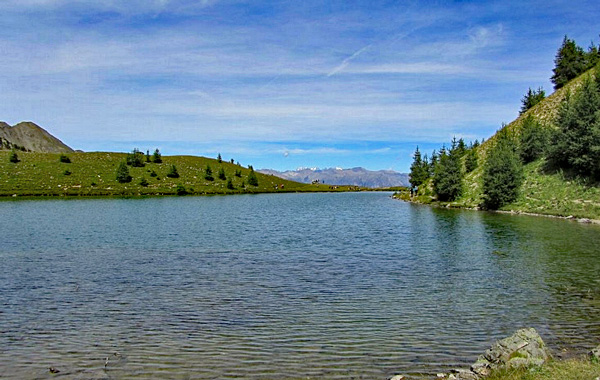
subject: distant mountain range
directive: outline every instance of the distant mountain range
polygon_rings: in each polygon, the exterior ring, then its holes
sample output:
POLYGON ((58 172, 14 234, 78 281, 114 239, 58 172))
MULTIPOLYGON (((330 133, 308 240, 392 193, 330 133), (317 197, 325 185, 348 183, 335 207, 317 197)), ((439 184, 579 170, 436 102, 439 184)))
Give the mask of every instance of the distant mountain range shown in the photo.
POLYGON ((32 122, 22 122, 12 126, 4 122, 0 122, 0 150, 13 149, 25 150, 34 152, 55 153, 65 153, 72 152, 74 150, 39 126, 32 122))
POLYGON ((372 171, 359 167, 350 169, 332 168, 323 169, 313 168, 300 168, 296 170, 282 172, 269 169, 264 169, 258 170, 260 173, 272 175, 282 178, 303 183, 311 183, 318 180, 321 183, 336 185, 348 185, 375 188, 403 186, 409 186, 409 181, 408 174, 389 170, 372 171))

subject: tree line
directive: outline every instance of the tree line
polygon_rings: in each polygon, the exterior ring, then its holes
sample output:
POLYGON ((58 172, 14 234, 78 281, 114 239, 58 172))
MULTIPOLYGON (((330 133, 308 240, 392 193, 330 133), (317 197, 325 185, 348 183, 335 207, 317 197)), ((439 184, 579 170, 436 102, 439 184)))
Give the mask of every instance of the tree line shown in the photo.
MULTIPOLYGON (((497 209, 516 200, 523 178, 523 165, 542 158, 546 161, 546 169, 558 169, 569 175, 576 176, 586 181, 600 182, 600 62, 596 60, 596 65, 591 76, 584 78, 581 86, 575 91, 567 94, 558 111, 555 129, 544 128, 532 114, 523 119, 520 131, 511 131, 507 128, 501 128, 490 142, 482 170, 483 207, 489 209, 497 209)), ((454 138, 449 149, 442 147, 439 153, 433 152, 431 158, 421 157, 418 146, 414 154, 410 174, 410 182, 412 187, 422 187, 430 182, 435 196, 441 201, 454 201, 463 194, 463 176, 477 167, 477 149, 479 145, 477 141, 466 148, 463 140, 454 138)))

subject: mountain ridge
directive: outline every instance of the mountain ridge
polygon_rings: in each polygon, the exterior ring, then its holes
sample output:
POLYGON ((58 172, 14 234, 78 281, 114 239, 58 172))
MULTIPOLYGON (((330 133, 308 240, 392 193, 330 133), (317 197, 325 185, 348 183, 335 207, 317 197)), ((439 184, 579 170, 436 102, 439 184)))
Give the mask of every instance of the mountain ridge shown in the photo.
POLYGON ((334 168, 327 168, 323 169, 313 168, 301 168, 294 170, 280 171, 269 169, 261 169, 257 172, 304 183, 311 183, 315 181, 332 185, 346 185, 373 188, 379 188, 405 186, 409 186, 408 174, 389 170, 372 171, 361 167, 348 168, 350 169, 334 168))
POLYGON ((70 153, 75 151, 60 140, 38 125, 30 121, 24 121, 12 126, 5 122, 0 121, 0 150, 13 149, 19 149, 33 152, 48 153, 70 153))

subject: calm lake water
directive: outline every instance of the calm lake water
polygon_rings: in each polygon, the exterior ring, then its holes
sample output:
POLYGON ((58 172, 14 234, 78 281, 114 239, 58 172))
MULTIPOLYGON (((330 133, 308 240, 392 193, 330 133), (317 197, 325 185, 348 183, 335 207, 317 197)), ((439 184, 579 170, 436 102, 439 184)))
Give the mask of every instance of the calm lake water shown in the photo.
POLYGON ((535 327, 555 351, 584 352, 600 342, 600 227, 545 218, 438 209, 391 200, 389 193, 348 193, 340 194, 292 194, 178 198, 53 200, 0 202, 0 378, 55 378, 47 369, 54 366, 65 378, 282 379, 383 379, 395 373, 425 375, 469 364, 496 340, 526 326, 535 327))

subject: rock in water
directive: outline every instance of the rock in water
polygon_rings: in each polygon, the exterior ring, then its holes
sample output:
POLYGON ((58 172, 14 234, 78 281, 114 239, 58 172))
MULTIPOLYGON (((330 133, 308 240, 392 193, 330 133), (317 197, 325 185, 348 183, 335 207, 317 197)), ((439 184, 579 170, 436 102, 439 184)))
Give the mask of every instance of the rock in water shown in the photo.
POLYGON ((471 367, 471 371, 480 376, 488 376, 492 370, 501 367, 539 366, 552 356, 541 338, 534 328, 520 329, 513 335, 497 342, 481 356, 478 359, 471 367))

